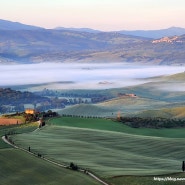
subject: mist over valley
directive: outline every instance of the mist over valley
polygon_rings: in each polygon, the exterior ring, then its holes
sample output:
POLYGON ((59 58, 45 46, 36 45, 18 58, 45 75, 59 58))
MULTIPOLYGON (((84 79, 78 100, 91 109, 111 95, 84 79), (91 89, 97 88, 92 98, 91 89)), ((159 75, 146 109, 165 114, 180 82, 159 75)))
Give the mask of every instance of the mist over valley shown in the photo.
POLYGON ((104 64, 103 63, 97 64, 86 64, 68 63, 70 64, 62 63, 44 63, 40 64, 31 64, 9 65, 1 65, 0 72, 0 86, 28 85, 39 84, 43 84, 43 88, 56 89, 105 89, 132 86, 149 82, 153 81, 152 77, 170 75, 183 72, 185 71, 185 67, 181 66, 155 66, 137 65, 133 65, 126 63, 118 63, 110 64, 112 63, 104 64))

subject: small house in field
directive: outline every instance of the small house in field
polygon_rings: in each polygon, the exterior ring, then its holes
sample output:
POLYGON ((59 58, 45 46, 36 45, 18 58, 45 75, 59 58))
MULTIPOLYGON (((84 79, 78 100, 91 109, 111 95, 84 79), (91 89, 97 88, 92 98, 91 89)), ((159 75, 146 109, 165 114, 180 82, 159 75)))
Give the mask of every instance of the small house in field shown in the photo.
POLYGON ((136 94, 132 94, 122 93, 118 93, 118 97, 129 97, 134 98, 138 96, 136 94))
POLYGON ((35 114, 36 113, 35 109, 26 109, 25 112, 27 114, 35 114))

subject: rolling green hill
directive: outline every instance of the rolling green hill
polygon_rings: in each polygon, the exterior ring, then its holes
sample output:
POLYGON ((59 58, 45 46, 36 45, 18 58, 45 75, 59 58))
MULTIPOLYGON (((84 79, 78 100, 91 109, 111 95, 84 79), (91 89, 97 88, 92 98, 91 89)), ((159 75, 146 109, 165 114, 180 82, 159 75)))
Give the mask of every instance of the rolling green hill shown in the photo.
POLYGON ((171 81, 184 82, 185 78, 185 72, 181 73, 179 73, 172 75, 166 76, 162 78, 164 81, 171 81))
POLYGON ((81 119, 81 121, 75 118, 61 118, 61 120, 57 119, 51 120, 52 125, 49 125, 35 132, 28 134, 14 135, 13 139, 17 145, 24 147, 30 145, 32 150, 39 152, 44 156, 53 160, 65 163, 71 161, 77 164, 81 167, 89 169, 96 173, 100 176, 105 178, 122 175, 155 175, 181 172, 181 164, 184 159, 184 144, 185 140, 184 135, 184 129, 135 129, 131 128, 130 133, 127 133, 125 126, 118 123, 107 121, 107 127, 104 119, 101 126, 101 121, 94 119, 94 124, 92 119, 81 119), (115 123, 115 128, 119 126, 119 130, 114 130, 111 125, 115 123), (149 134, 150 132, 157 135, 160 133, 162 137, 149 134), (148 136, 144 135, 147 130, 148 130, 148 136), (99 124, 95 124, 97 120, 99 124), (107 130, 111 127, 111 131, 107 130), (124 128, 121 130, 121 125, 124 128), (135 134, 140 131, 140 134, 135 134))
POLYGON ((1 164, 0 171, 1 177, 0 182, 1 184, 10 185, 15 184, 13 185, 18 185, 22 184, 27 185, 31 184, 32 185, 42 185, 40 184, 49 185, 70 185, 68 184, 73 185, 78 184, 85 185, 89 184, 96 185, 101 185, 88 176, 74 171, 65 169, 60 167, 58 167, 45 161, 30 155, 18 150, 12 149, 7 149, 3 150, 0 150, 0 158, 1 164))
POLYGON ((172 108, 167 108, 156 110, 149 110, 141 112, 137 114, 136 115, 136 116, 143 117, 156 117, 171 118, 179 118, 183 119, 181 118, 185 119, 185 107, 176 107, 172 108))
MULTIPOLYGON (((11 146, 7 144, 1 139, 0 142, 0 163, 1 161, 0 170, 0 184, 7 185, 18 185, 22 184, 27 185, 43 185, 41 184, 48 185, 73 185, 77 184, 84 185, 90 184, 95 185, 101 185, 90 177, 84 174, 70 170, 62 168, 53 164, 52 164, 34 156, 20 150, 12 148, 11 146)), ((26 124, 28 125, 16 126, 0 126, 0 138, 6 133, 11 132, 15 132, 20 134, 32 131, 36 129, 38 124, 26 124)))
POLYGON ((150 81, 149 82, 138 85, 127 87, 115 89, 109 89, 108 92, 113 95, 115 96, 119 93, 131 93, 135 94, 139 97, 150 99, 154 101, 160 101, 172 104, 169 106, 179 106, 177 105, 173 105, 173 103, 179 104, 183 104, 184 101, 185 103, 185 82, 184 84, 185 78, 185 74, 184 72, 182 73, 178 73, 173 75, 159 76, 160 77, 147 78, 146 80, 150 81))
POLYGON ((125 113, 131 113, 143 110, 153 109, 165 106, 169 103, 162 101, 160 101, 152 99, 137 97, 131 98, 133 97, 119 97, 121 98, 117 98, 101 103, 97 104, 104 107, 108 107, 116 111, 119 111, 124 114, 125 113))
POLYGON ((82 116, 89 117, 87 116, 96 117, 105 117, 109 116, 108 117, 112 115, 115 111, 115 109, 112 109, 108 107, 104 107, 96 105, 81 104, 77 105, 76 105, 63 109, 57 112, 62 115, 62 114, 69 115, 82 116))
POLYGON ((139 85, 122 88, 103 90, 100 92, 115 98, 99 103, 92 105, 76 105, 65 109, 60 111, 60 115, 61 114, 88 116, 115 116, 119 111, 122 115, 127 114, 137 114, 138 111, 141 116, 145 114, 149 116, 156 116, 167 117, 171 116, 178 117, 183 117, 183 113, 175 113, 173 116, 169 113, 172 108, 173 111, 177 107, 184 107, 185 98, 184 87, 185 73, 174 74, 176 75, 162 76, 149 79, 151 82, 146 83, 139 85), (124 96, 118 97, 119 93, 125 94, 132 93, 137 95, 137 97, 132 97, 124 96))

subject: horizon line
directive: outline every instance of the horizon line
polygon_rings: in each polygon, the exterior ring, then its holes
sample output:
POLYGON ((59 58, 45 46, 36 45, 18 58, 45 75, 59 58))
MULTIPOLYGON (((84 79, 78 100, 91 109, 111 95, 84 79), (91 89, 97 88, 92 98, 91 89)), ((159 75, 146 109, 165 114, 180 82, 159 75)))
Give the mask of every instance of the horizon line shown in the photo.
POLYGON ((184 27, 176 26, 172 25, 172 26, 160 28, 148 29, 126 29, 122 28, 124 29, 114 30, 105 30, 89 27, 84 27, 86 26, 82 27, 84 26, 80 27, 70 26, 71 27, 63 26, 59 26, 61 25, 51 28, 43 27, 38 25, 28 24, 30 23, 25 23, 17 21, 15 21, 4 19, 0 19, 0 21, 5 21, 13 23, 21 24, 27 26, 31 26, 40 28, 48 30, 53 30, 62 28, 65 29, 89 29, 94 31, 105 32, 112 32, 127 31, 152 31, 163 30, 173 28, 178 28, 185 29, 184 27))

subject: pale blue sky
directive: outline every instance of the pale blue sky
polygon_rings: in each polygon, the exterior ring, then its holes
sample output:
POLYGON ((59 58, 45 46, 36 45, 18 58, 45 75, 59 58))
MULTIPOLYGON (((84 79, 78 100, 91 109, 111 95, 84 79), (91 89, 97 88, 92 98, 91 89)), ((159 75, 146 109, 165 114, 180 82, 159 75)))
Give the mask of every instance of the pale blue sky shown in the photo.
POLYGON ((146 29, 158 29, 165 28, 173 26, 184 27, 185 29, 185 0, 0 0, 0 19, 15 21, 33 25, 40 26, 47 28, 54 28, 58 26, 69 27, 87 27, 106 31, 121 30, 146 29))

